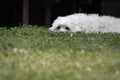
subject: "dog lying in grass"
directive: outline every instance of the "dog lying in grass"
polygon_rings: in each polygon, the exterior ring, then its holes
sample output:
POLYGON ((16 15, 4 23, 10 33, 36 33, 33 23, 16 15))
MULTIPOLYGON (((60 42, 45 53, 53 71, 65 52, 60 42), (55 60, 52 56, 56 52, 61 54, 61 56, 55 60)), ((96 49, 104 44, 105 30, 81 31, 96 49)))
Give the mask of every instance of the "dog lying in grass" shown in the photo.
POLYGON ((52 25, 53 26, 48 29, 52 31, 63 32, 78 32, 93 33, 99 33, 97 32, 106 33, 110 32, 115 33, 120 33, 120 18, 118 18, 111 16, 100 16, 97 14, 89 14, 79 13, 75 13, 77 14, 68 15, 63 17, 59 17, 56 19, 54 21, 52 25))

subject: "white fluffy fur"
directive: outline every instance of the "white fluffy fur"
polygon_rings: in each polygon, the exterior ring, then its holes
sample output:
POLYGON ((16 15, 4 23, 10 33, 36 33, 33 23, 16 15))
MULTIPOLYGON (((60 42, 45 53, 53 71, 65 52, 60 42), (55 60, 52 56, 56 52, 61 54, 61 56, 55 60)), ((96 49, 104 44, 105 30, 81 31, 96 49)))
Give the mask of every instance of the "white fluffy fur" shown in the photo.
POLYGON ((56 31, 63 32, 69 31, 74 32, 80 32, 91 33, 95 33, 102 32, 100 33, 109 32, 116 33, 120 33, 120 18, 116 18, 111 16, 100 16, 96 14, 91 14, 77 13, 79 14, 74 14, 63 17, 59 17, 55 20, 54 21, 52 25, 52 27, 48 28, 52 31, 56 31), (67 29, 67 31, 65 27, 69 27, 69 29, 67 29), (58 27, 59 25, 59 29, 58 27))

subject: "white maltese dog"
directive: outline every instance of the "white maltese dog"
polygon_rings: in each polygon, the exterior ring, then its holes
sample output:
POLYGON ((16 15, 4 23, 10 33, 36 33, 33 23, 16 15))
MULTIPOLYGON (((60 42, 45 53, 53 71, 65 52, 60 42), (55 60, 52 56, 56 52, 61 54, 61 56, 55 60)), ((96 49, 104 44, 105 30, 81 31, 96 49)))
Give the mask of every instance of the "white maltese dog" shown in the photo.
POLYGON ((91 14, 77 13, 78 14, 74 14, 63 17, 59 17, 55 20, 54 21, 52 25, 53 26, 48 29, 52 31, 65 32, 78 32, 93 33, 99 33, 97 32, 105 33, 109 32, 116 33, 120 33, 120 18, 116 18, 111 16, 100 16, 96 14, 91 14))

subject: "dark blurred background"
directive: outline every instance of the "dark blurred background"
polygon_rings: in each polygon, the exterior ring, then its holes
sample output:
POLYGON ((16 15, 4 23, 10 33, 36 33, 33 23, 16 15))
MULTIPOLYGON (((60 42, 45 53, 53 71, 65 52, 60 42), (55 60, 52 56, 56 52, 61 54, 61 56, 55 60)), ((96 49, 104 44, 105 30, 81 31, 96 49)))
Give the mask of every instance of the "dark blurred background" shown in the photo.
POLYGON ((117 17, 120 17, 120 0, 0 0, 0 27, 5 27, 5 26, 9 27, 23 25, 37 25, 50 27, 54 19, 58 16, 63 16, 74 13, 96 13, 102 15, 109 15, 117 17))

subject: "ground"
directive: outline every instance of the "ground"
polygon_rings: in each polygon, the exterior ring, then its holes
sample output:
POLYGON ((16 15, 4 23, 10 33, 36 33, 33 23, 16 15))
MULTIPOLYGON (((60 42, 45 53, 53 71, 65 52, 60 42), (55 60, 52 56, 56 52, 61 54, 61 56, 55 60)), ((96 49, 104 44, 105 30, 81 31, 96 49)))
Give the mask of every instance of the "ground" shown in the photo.
POLYGON ((37 26, 28 26, 24 27, 20 26, 21 27, 16 27, 8 29, 4 28, 0 28, 0 80, 52 80, 119 80, 120 78, 120 34, 112 33, 96 33, 98 34, 92 33, 88 34, 84 33, 74 33, 71 37, 71 33, 61 33, 49 31, 48 29, 37 26))

